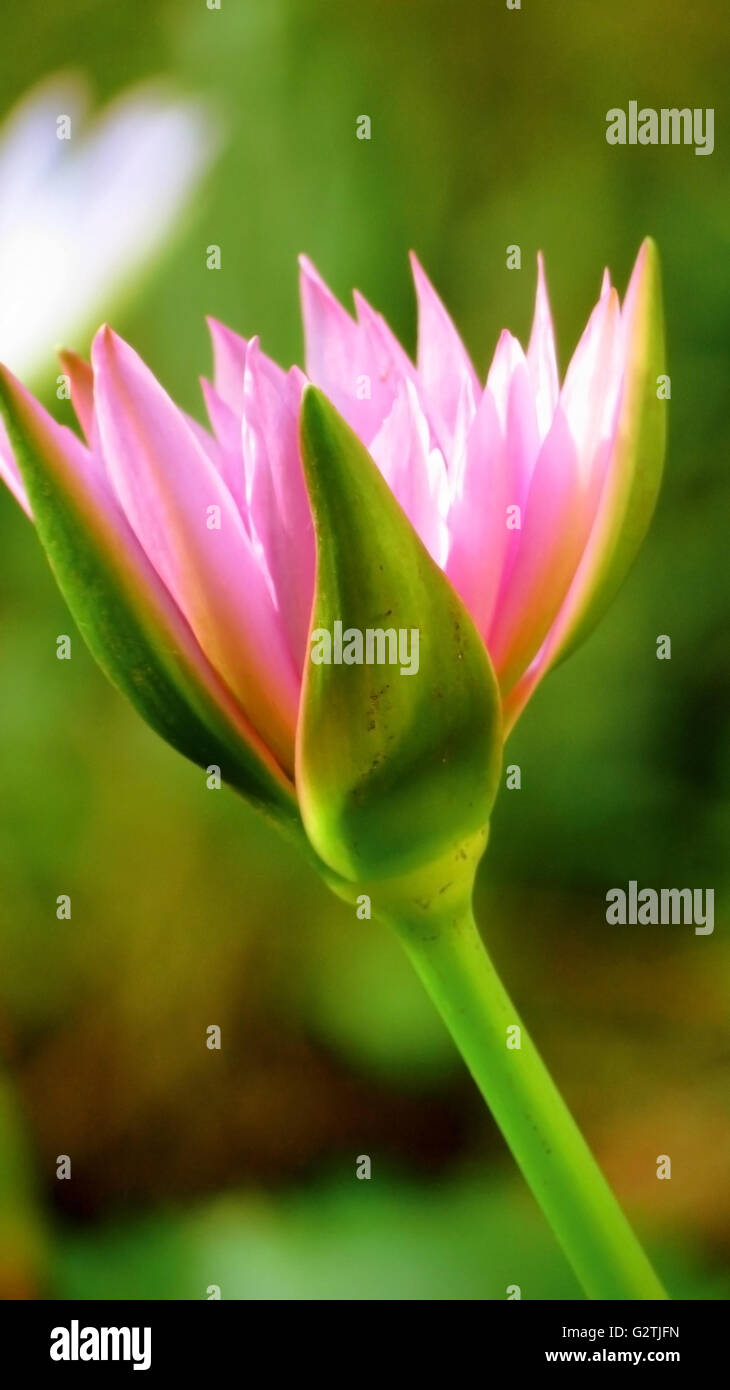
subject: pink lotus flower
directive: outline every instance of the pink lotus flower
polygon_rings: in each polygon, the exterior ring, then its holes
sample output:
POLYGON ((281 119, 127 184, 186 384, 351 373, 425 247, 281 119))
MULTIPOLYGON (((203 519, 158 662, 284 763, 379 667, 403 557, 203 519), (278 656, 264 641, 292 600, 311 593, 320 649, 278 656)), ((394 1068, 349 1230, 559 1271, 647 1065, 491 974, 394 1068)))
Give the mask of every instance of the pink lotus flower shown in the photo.
POLYGON ((94 340, 91 367, 69 353, 62 356, 85 441, 57 425, 6 369, 0 369, 0 401, 9 431, 0 438, 2 474, 35 523, 54 572, 93 654, 156 729, 197 763, 217 768, 296 840, 337 894, 391 923, 460 1049, 590 1297, 662 1298, 663 1291, 521 1023, 519 1066, 504 1044, 505 1024, 518 1016, 487 956, 470 912, 474 877, 486 843, 504 736, 544 672, 585 633, 621 581, 649 522, 663 462, 664 415, 656 380, 663 367, 656 253, 644 244, 622 308, 608 278, 560 387, 542 266, 528 352, 503 332, 485 383, 481 383, 444 308, 415 261, 419 314, 418 362, 411 363, 379 315, 358 298, 356 321, 343 311, 306 260, 302 266, 309 386, 300 370, 282 371, 251 342, 213 322, 214 381, 203 385, 211 431, 182 414, 128 344, 104 327, 94 340), (423 635, 417 679, 402 679, 360 661, 333 665, 307 660, 310 631, 345 621, 357 635, 386 627, 423 635))
MULTIPOLYGON (((356 294, 356 320, 341 307, 305 257, 301 274, 307 377, 324 391, 368 450, 433 559, 460 595, 486 645, 499 682, 506 728, 511 726, 542 676, 574 638, 598 592, 611 591, 623 575, 647 525, 658 485, 658 470, 644 471, 635 444, 647 382, 656 257, 648 241, 640 252, 623 305, 607 277, 561 385, 541 259, 533 324, 527 353, 505 329, 484 382, 480 380, 446 310, 414 256, 413 267, 419 314, 417 363, 411 362, 380 315, 356 294)), ((185 660, 229 727, 243 733, 277 777, 292 785, 296 732, 314 586, 315 540, 300 458, 298 418, 305 375, 295 367, 286 373, 250 341, 211 320, 215 376, 202 386, 211 428, 206 430, 176 406, 132 348, 105 326, 94 339, 90 367, 70 353, 62 357, 85 442, 56 424, 6 370, 6 389, 45 456, 94 527, 125 562, 171 648, 185 652, 185 660)), ((29 516, 32 509, 5 433, 0 431, 0 472, 29 516)))

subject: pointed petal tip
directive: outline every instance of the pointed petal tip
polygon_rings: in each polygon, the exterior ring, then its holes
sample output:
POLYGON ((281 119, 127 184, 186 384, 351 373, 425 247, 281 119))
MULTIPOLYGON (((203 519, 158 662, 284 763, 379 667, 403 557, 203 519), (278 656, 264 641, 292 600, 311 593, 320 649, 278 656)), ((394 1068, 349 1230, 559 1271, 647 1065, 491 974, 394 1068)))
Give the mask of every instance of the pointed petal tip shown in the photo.
POLYGON ((647 305, 653 303, 656 312, 661 312, 661 273, 659 253, 656 242, 651 236, 646 236, 642 242, 630 275, 623 301, 623 311, 630 319, 641 301, 647 305))
POLYGON ((519 346, 518 340, 514 336, 509 329, 504 328, 500 331, 494 356, 500 351, 511 350, 513 345, 519 346))
POLYGON ((87 359, 73 349, 61 344, 55 348, 56 355, 62 365, 70 365, 74 367, 89 368, 90 365, 87 359))
POLYGON ((542 251, 538 250, 536 258, 537 262, 537 279, 535 299, 535 309, 536 313, 540 309, 546 310, 552 324, 552 319, 548 291, 544 257, 542 251))
POLYGON ((363 319, 367 317, 375 312, 365 297, 356 287, 352 292, 353 301, 355 308, 358 323, 362 323, 363 319))
POLYGON ((643 274, 658 270, 659 260, 658 247, 653 237, 647 235, 641 242, 631 274, 631 280, 643 274))
POLYGON ((251 342, 214 316, 208 314, 206 321, 212 349, 214 386, 219 395, 233 408, 240 408, 239 387, 251 342))
POLYGON ((102 324, 92 339, 90 355, 92 369, 95 379, 108 363, 111 353, 115 345, 113 333, 107 324, 102 324))
POLYGON ((430 296, 444 309, 437 292, 433 284, 415 252, 411 249, 409 256, 412 276, 417 296, 420 302, 422 296, 426 297, 430 296))
POLYGON ((214 341, 217 333, 224 334, 229 331, 224 323, 213 315, 205 315, 205 322, 211 337, 214 341))
POLYGON ((322 319, 323 315, 333 316, 338 323, 353 325, 352 314, 339 300, 308 256, 300 255, 299 260, 300 270, 299 285, 305 328, 305 337, 309 346, 310 334, 313 341, 316 335, 326 339, 327 334, 334 329, 334 321, 330 318, 322 319))
POLYGON ((242 344, 245 349, 253 339, 247 339, 221 320, 212 315, 206 315, 205 320, 214 350, 218 345, 224 348, 229 347, 234 351, 240 350, 242 344))
POLYGON ((297 259, 300 271, 300 279, 307 279, 320 286, 324 286, 324 282, 316 267, 310 257, 305 253, 300 253, 297 259))
POLYGON ((97 365, 97 358, 100 353, 108 352, 124 341, 114 331, 108 323, 104 322, 98 328, 92 340, 91 349, 91 363, 96 371, 97 365))
POLYGON ((244 341, 243 368, 244 366, 244 381, 248 380, 252 372, 256 370, 263 356, 260 345, 260 339, 258 333, 249 339, 244 341))
POLYGON ((422 283, 430 287, 430 283, 427 275, 421 264, 415 251, 411 249, 408 254, 413 279, 417 287, 422 283))

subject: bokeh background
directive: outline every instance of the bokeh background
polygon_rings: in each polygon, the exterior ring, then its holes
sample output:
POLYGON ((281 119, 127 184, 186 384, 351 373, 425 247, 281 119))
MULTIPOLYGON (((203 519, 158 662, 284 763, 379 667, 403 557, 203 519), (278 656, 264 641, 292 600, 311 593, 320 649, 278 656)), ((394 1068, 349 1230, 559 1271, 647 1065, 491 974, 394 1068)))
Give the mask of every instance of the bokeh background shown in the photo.
MULTIPOLYGON (((537 248, 544 249, 563 368, 609 264, 622 290, 641 237, 652 232, 663 256, 672 394, 667 480, 648 543, 612 611, 585 647, 541 687, 514 734, 507 759, 522 766, 522 790, 500 793, 477 910, 495 959, 616 1190, 676 1297, 725 1298, 730 1291, 730 1172, 727 893, 730 656, 727 572, 730 192, 726 108, 730 18, 724 4, 615 0, 608 6, 529 0, 515 13, 498 1, 373 0, 362 6, 313 0, 227 0, 214 12, 201 0, 29 0, 6 7, 0 56, 0 104, 5 111, 32 82, 61 67, 85 69, 101 101, 137 79, 162 73, 218 109, 223 151, 172 244, 113 319, 185 407, 203 416, 197 379, 211 365, 203 315, 215 313, 285 363, 302 359, 295 254, 306 250, 341 297, 357 285, 413 348, 416 322, 406 254, 413 246, 454 314, 480 371, 485 371, 501 326, 528 334, 537 248), (698 158, 690 147, 610 148, 605 141, 605 111, 634 99, 645 105, 716 108, 715 153, 698 158), (701 938, 688 927, 607 927, 604 894, 634 878, 643 886, 715 888, 716 932, 701 938), (222 246, 222 270, 206 270, 205 246, 222 246), (522 271, 506 270, 505 247, 522 246, 522 271), (657 635, 671 635, 672 661, 656 660, 657 635), (355 139, 357 115, 371 115, 372 140, 355 139), (656 1180, 657 1155, 672 1157, 671 1181, 656 1180)), ((232 793, 206 791, 203 775, 158 741, 100 675, 79 639, 70 663, 55 660, 56 635, 74 631, 31 530, 8 495, 0 496, 0 1291, 5 1298, 203 1298, 214 1283, 226 1298, 501 1299, 515 1282, 526 1299, 579 1296, 573 1277, 397 944, 378 923, 357 921, 232 793), (72 895, 72 921, 56 920, 56 896, 72 895), (56 1180, 56 1155, 72 1156, 72 1181, 56 1180), (208 1024, 222 1027, 222 1051, 205 1048, 208 1024), (372 1159, 371 1181, 355 1179, 360 1154, 372 1159)), ((52 368, 39 392, 60 415, 52 368)))

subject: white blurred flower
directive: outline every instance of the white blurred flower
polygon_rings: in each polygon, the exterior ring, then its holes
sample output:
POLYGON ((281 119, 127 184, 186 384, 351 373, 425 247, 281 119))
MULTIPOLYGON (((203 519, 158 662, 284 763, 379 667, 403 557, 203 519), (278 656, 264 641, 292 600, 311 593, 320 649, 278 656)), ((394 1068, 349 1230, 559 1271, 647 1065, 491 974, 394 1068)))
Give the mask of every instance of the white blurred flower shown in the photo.
POLYGON ((200 103, 176 96, 159 83, 148 83, 125 92, 90 122, 86 117, 88 102, 86 83, 78 75, 58 74, 34 88, 10 114, 0 132, 0 359, 27 380, 38 373, 61 343, 67 344, 108 314, 110 306, 168 236, 196 184, 217 149, 217 135, 208 112, 200 103), (70 118, 70 138, 58 138, 65 128, 62 117, 70 118))

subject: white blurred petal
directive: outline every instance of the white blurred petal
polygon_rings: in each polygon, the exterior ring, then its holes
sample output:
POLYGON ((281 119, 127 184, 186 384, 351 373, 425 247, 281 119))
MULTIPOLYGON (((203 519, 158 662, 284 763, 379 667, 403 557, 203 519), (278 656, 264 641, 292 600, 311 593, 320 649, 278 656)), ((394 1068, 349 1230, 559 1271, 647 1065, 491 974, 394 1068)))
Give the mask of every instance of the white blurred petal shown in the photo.
POLYGON ((108 313, 120 292, 165 240, 217 148, 218 136, 208 112, 200 104, 176 97, 159 84, 146 84, 123 94, 91 123, 84 121, 85 88, 81 79, 63 76, 44 82, 18 106, 0 132, 0 359, 21 377, 33 377, 61 343, 71 343, 108 313), (71 116, 71 139, 57 139, 57 118, 71 116))

